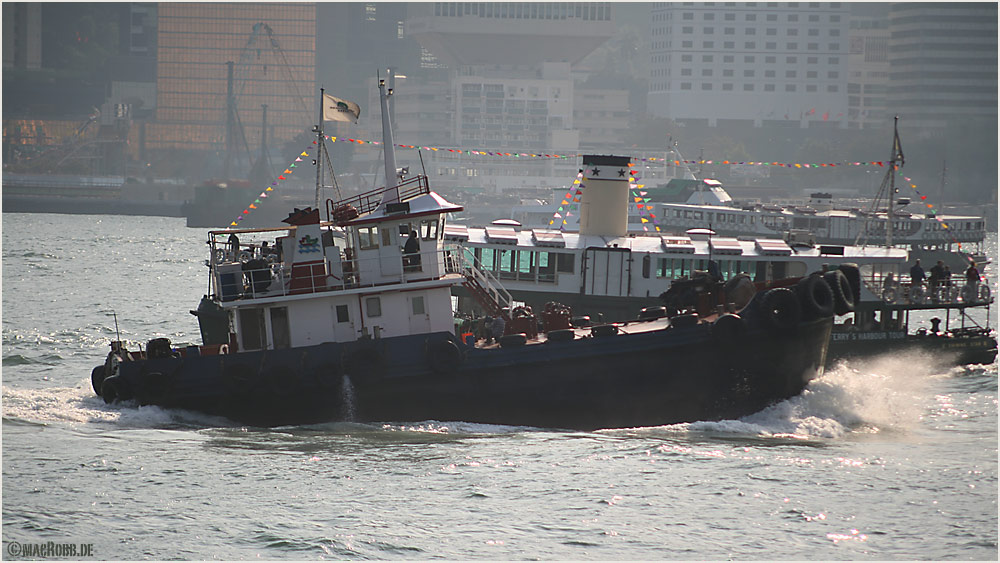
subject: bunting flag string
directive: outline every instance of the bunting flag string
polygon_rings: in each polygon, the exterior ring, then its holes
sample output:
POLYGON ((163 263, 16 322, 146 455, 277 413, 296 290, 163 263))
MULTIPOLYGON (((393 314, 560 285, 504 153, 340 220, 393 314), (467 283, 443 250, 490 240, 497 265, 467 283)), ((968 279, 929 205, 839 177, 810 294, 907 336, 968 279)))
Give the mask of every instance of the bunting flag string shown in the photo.
MULTIPOLYGON (((233 227, 237 227, 239 223, 245 219, 252 211, 258 209, 262 202, 261 200, 269 197, 268 192, 272 192, 276 188, 280 186, 279 181, 274 181, 265 189, 235 218, 231 222, 225 229, 229 230, 233 227)), ((293 163, 289 164, 278 178, 278 180, 288 180, 286 176, 293 173, 292 169, 296 167, 295 162, 302 162, 304 157, 308 157, 309 155, 306 148, 295 159, 293 163)), ((312 144, 317 144, 314 140, 312 144)))
MULTIPOLYGON (((816 163, 801 163, 750 161, 732 159, 714 160, 679 160, 663 158, 631 156, 633 162, 656 163, 664 163, 676 165, 742 165, 810 169, 845 167, 886 167, 887 161, 851 161, 816 163)), ((581 157, 583 154, 557 154, 526 152, 509 152, 489 151, 477 149, 446 148, 403 144, 393 144, 397 148, 437 152, 445 152, 465 155, 499 157, 515 159, 528 158, 553 159, 569 159, 581 157)), ((349 138, 341 138, 334 136, 325 136, 332 142, 347 142, 362 145, 382 146, 382 142, 378 141, 349 138)))
POLYGON ((938 209, 931 203, 927 202, 928 196, 921 193, 911 178, 904 176, 902 172, 897 167, 898 174, 919 197, 922 205, 928 210, 927 215, 935 219, 941 226, 943 231, 947 232, 953 243, 955 243, 961 251, 962 245, 952 233, 951 228, 942 217, 938 217, 938 209))

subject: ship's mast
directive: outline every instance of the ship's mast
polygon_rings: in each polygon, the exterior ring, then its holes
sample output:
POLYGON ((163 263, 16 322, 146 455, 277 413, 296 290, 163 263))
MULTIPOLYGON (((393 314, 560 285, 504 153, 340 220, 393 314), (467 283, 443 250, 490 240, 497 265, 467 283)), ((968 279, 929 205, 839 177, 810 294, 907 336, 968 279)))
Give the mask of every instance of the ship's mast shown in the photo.
POLYGON ((895 178, 897 169, 902 167, 904 163, 904 158, 898 131, 898 116, 894 116, 894 134, 892 150, 888 174, 890 175, 890 190, 887 205, 887 220, 886 229, 887 237, 886 244, 887 248, 891 248, 892 244, 895 197, 899 190, 895 185, 895 178))
MULTIPOLYGON (((389 111, 389 98, 394 94, 391 86, 387 87, 384 79, 379 79, 378 84, 380 92, 380 104, 382 115, 382 129, 384 156, 384 164, 386 188, 380 204, 395 203, 399 201, 398 188, 398 178, 396 167, 394 148, 394 143, 389 111)), ((390 81, 393 78, 390 69, 390 81)))
POLYGON ((316 128, 317 136, 317 150, 315 163, 317 172, 315 194, 315 205, 314 209, 320 209, 322 178, 324 143, 323 123, 324 119, 324 88, 320 88, 318 124, 316 128))

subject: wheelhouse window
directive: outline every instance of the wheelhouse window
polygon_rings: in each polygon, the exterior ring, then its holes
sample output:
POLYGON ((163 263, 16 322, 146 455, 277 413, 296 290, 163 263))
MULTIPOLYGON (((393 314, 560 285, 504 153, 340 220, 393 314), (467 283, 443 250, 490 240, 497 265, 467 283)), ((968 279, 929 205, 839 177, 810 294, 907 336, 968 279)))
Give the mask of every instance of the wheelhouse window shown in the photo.
POLYGON ((357 233, 358 231, 359 246, 361 250, 377 249, 379 246, 379 231, 377 226, 372 226, 368 227, 359 227, 357 233))
POLYGON ((434 240, 438 238, 440 230, 440 226, 439 225, 440 221, 436 219, 429 220, 423 220, 420 224, 420 235, 423 240, 434 240))

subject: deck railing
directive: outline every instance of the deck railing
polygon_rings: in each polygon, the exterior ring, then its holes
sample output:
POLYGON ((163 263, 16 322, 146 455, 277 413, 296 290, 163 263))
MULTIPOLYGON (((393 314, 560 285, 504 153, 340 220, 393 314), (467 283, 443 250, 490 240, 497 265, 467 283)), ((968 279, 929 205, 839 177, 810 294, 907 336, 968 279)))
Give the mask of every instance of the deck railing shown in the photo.
POLYGON ((888 276, 873 276, 864 277, 864 283, 873 294, 880 297, 885 303, 918 305, 939 304, 977 304, 992 303, 994 298, 991 294, 990 285, 983 275, 977 282, 969 282, 963 278, 955 276, 932 283, 928 282, 914 283, 908 278, 896 280, 888 276))

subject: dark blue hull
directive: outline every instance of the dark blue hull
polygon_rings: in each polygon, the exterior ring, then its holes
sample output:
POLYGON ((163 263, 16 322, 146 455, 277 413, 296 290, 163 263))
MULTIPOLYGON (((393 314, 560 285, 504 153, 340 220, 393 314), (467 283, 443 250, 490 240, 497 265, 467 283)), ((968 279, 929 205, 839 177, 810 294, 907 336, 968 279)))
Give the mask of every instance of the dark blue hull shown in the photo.
POLYGON ((176 357, 122 362, 120 368, 118 398, 224 416, 238 422, 259 427, 348 420, 405 422, 429 420, 473 422, 587 430, 735 418, 756 412, 770 404, 797 395, 824 366, 833 320, 828 317, 797 323, 793 330, 777 330, 749 321, 739 334, 724 333, 708 323, 629 334, 618 334, 487 349, 465 347, 447 333, 325 344, 302 348, 204 356, 176 357))

